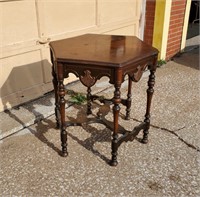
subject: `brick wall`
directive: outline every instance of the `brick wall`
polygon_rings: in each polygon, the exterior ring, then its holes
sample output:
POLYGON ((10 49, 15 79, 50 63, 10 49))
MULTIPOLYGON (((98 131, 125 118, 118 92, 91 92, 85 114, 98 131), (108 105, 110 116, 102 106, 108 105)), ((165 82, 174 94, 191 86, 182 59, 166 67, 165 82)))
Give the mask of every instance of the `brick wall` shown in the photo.
POLYGON ((170 21, 168 39, 166 56, 166 60, 168 60, 180 51, 182 35, 183 26, 184 22, 185 11, 186 5, 186 1, 188 0, 172 0, 172 5, 171 10, 170 21))
POLYGON ((144 41, 149 44, 152 45, 153 37, 154 22, 155 12, 155 8, 156 0, 146 0, 146 7, 145 24, 144 37, 144 41))

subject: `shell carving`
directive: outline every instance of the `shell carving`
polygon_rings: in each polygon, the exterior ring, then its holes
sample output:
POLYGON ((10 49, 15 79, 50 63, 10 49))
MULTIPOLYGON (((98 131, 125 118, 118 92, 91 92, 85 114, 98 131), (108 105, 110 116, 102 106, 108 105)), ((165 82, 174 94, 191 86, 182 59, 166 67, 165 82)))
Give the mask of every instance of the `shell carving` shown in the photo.
POLYGON ((132 80, 136 82, 138 82, 142 76, 143 72, 145 69, 147 65, 144 66, 138 65, 136 69, 131 75, 132 80))
POLYGON ((91 72, 88 70, 86 70, 84 71, 85 75, 84 76, 80 76, 80 79, 84 86, 85 85, 86 87, 90 87, 94 85, 96 81, 95 77, 93 77, 91 76, 91 72))

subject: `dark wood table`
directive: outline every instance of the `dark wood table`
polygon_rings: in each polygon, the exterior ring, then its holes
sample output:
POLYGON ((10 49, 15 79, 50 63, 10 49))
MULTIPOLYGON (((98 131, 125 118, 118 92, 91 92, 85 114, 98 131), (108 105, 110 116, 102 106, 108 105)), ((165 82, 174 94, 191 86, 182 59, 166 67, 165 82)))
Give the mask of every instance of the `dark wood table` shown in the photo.
MULTIPOLYGON (((55 92, 55 111, 57 126, 61 132, 62 156, 68 156, 67 145, 67 133, 66 128, 68 125, 65 120, 65 88, 63 83, 64 79, 68 77, 69 73, 73 73, 78 77, 82 84, 87 87, 87 113, 88 115, 92 113, 91 106, 91 102, 99 97, 91 94, 91 88, 101 77, 106 76, 110 79, 109 83, 113 84, 115 88, 114 95, 109 101, 113 106, 113 122, 112 147, 112 158, 109 165, 116 166, 117 164, 117 151, 122 142, 132 140, 138 134, 140 130, 143 130, 143 137, 142 142, 147 144, 150 124, 150 108, 152 97, 154 91, 155 75, 157 60, 158 50, 148 45, 136 37, 132 36, 98 35, 100 34, 87 34, 71 38, 51 42, 50 45, 51 52, 53 81, 55 92), (150 73, 148 82, 147 97, 147 104, 144 122, 137 126, 132 131, 122 132, 122 135, 119 135, 119 127, 118 120, 119 118, 120 104, 126 105, 126 112, 125 119, 130 120, 131 98, 131 91, 132 81, 137 82, 139 81, 145 69, 149 69, 150 73), (121 98, 120 88, 125 79, 126 74, 128 77, 128 92, 126 100, 121 98)), ((103 119, 100 111, 97 116, 97 122, 103 119)), ((100 98, 100 101, 105 104, 108 100, 100 98)))

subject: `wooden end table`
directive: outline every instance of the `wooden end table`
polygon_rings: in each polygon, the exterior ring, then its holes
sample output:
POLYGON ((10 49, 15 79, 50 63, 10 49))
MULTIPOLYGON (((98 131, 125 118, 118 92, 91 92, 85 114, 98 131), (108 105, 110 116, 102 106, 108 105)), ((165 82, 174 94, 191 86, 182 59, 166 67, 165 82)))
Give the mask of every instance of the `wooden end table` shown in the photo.
MULTIPOLYGON (((152 97, 154 91, 155 75, 157 60, 158 50, 148 45, 136 37, 132 36, 101 35, 99 34, 86 34, 75 37, 51 42, 50 45, 51 53, 53 82, 55 93, 55 111, 57 126, 61 132, 62 156, 68 156, 67 145, 67 134, 66 127, 68 126, 65 121, 65 90, 63 82, 65 77, 66 79, 70 73, 75 74, 79 79, 83 85, 87 86, 87 113, 88 115, 92 113, 91 108, 91 103, 94 99, 98 99, 98 96, 91 94, 91 87, 95 84, 97 80, 106 75, 110 79, 109 83, 113 84, 115 88, 114 95, 110 101, 113 105, 113 117, 112 152, 111 151, 112 157, 110 163, 111 166, 117 166, 117 150, 123 141, 133 140, 134 137, 138 134, 140 130, 143 130, 143 137, 142 142, 147 144, 150 124, 150 108, 152 97), (131 91, 132 81, 137 82, 139 81, 143 73, 146 68, 150 70, 147 93, 147 104, 145 118, 143 123, 136 127, 130 132, 124 132, 119 137, 119 127, 118 120, 119 118, 120 104, 126 105, 126 114, 125 119, 129 120, 130 116, 131 102, 131 91), (124 81, 127 74, 128 76, 128 92, 126 100, 121 98, 120 89, 121 85, 124 81)), ((102 114, 98 113, 97 121, 102 119, 102 114)), ((107 101, 103 99, 102 102, 107 101)))

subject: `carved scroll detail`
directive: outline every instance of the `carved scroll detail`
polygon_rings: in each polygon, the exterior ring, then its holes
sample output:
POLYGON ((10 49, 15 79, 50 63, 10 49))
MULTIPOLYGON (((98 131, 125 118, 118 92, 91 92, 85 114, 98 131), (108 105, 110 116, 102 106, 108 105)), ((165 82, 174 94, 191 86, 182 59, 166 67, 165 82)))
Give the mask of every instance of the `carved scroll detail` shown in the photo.
POLYGON ((138 82, 142 76, 143 72, 147 66, 148 65, 138 65, 136 69, 136 71, 135 69, 133 73, 129 73, 129 75, 130 75, 132 80, 136 82, 138 82))
POLYGON ((84 71, 85 75, 84 76, 80 76, 80 79, 83 84, 87 87, 90 87, 94 85, 96 81, 95 77, 93 77, 91 76, 91 72, 88 70, 86 70, 84 71))

